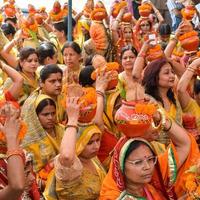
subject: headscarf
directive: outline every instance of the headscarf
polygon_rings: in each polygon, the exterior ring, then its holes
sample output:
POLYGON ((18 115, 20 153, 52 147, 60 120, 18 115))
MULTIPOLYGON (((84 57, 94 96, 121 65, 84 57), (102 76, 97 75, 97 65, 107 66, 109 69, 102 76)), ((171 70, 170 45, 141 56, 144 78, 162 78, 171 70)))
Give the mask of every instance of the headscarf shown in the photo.
POLYGON ((34 157, 33 161, 34 167, 36 171, 37 172, 47 164, 53 158, 59 153, 59 143, 61 142, 64 131, 64 127, 60 126, 62 125, 55 124, 56 139, 53 139, 46 131, 42 126, 36 113, 36 109, 40 102, 44 100, 45 99, 52 99, 52 98, 44 94, 38 94, 35 90, 32 94, 26 101, 22 109, 22 116, 27 125, 28 128, 27 133, 23 141, 22 140, 22 145, 27 151, 32 152, 32 153, 34 157))

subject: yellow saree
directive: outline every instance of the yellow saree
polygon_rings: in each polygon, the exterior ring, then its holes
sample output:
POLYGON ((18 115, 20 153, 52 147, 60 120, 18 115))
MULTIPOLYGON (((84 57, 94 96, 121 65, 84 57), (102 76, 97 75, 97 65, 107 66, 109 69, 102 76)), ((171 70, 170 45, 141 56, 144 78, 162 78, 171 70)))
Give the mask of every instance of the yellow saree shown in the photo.
MULTIPOLYGON (((90 199, 90 200, 94 199, 94 200, 98 199, 102 182, 105 176, 105 172, 99 161, 97 157, 91 159, 93 163, 97 173, 93 173, 82 165, 78 157, 76 157, 73 166, 70 168, 63 167, 58 161, 56 157, 55 164, 55 169, 48 181, 46 189, 44 193, 45 198, 49 200, 65 199, 66 200, 75 200, 79 199, 83 200, 90 199), (56 187, 56 192, 55 190, 56 187)), ((76 148, 77 156, 82 152, 92 136, 97 133, 101 134, 100 130, 94 125, 90 125, 85 127, 79 127, 79 132, 80 136, 77 141, 76 148)))
POLYGON ((51 98, 46 95, 38 95, 35 99, 33 95, 29 97, 29 98, 26 102, 22 108, 22 116, 28 128, 27 133, 23 141, 22 140, 22 145, 27 151, 32 153, 33 155, 33 166, 35 171, 38 172, 48 164, 59 152, 59 148, 64 132, 64 128, 62 125, 58 124, 55 125, 55 132, 56 136, 54 138, 47 133, 42 127, 35 111, 36 107, 36 101, 38 105, 42 100, 46 98, 51 98))

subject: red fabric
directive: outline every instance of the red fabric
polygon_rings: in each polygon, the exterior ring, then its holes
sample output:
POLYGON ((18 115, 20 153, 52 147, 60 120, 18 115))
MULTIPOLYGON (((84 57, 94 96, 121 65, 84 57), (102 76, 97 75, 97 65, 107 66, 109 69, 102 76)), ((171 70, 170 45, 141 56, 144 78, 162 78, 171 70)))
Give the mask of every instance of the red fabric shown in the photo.
POLYGON ((114 148, 117 143, 117 138, 109 131, 107 130, 106 129, 102 135, 100 147, 99 151, 97 157, 98 155, 99 160, 102 162, 108 157, 110 153, 114 148))
POLYGON ((6 101, 16 101, 16 100, 9 91, 5 91, 4 95, 5 93, 5 97, 6 101))

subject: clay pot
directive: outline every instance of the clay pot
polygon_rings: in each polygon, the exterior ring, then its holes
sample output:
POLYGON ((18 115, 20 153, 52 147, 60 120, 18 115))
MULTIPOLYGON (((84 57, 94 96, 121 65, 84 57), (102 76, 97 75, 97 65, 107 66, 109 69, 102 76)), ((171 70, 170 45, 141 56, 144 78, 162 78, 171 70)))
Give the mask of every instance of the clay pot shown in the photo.
POLYGON ((136 113, 135 109, 135 105, 139 102, 130 102, 122 101, 122 106, 117 111, 115 115, 115 121, 117 124, 118 130, 128 137, 139 137, 143 135, 149 128, 151 126, 151 122, 152 118, 149 115, 140 113, 136 113))
POLYGON ((107 14, 105 9, 103 8, 95 8, 94 12, 93 10, 91 14, 91 19, 94 20, 101 21, 107 17, 107 14))
POLYGON ((194 6, 193 5, 189 5, 187 6, 181 10, 181 13, 184 19, 188 20, 192 20, 192 19, 194 16, 196 12, 196 10, 194 6))
POLYGON ((164 55, 160 45, 158 45, 154 46, 152 49, 151 47, 147 53, 147 55, 146 59, 151 62, 151 61, 162 58, 163 56, 164 55))
POLYGON ((92 104, 90 105, 89 105, 86 107, 80 109, 80 112, 78 121, 82 123, 87 123, 91 122, 94 117, 95 117, 96 111, 96 104, 92 104))
POLYGON ((198 33, 194 31, 192 31, 187 33, 186 33, 179 37, 180 43, 182 47, 183 48, 187 51, 196 51, 198 49, 199 45, 199 40, 198 33))
POLYGON ((140 16, 144 17, 148 17, 150 15, 152 8, 149 4, 141 4, 143 5, 139 6, 139 12, 140 16))
POLYGON ((132 18, 132 14, 129 12, 127 13, 125 13, 122 18, 122 21, 125 22, 131 22, 132 18))
POLYGON ((123 7, 127 6, 127 2, 126 1, 122 1, 120 2, 115 4, 113 8, 112 15, 115 19, 118 15, 120 11, 123 7))

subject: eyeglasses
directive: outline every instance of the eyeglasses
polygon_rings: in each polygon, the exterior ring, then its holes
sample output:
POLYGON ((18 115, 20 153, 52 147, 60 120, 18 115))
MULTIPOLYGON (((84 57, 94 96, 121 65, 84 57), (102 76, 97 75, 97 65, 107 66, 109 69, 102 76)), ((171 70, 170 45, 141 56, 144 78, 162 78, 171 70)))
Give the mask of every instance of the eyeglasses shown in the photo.
POLYGON ((157 162, 157 157, 156 156, 153 156, 149 157, 143 160, 137 159, 139 160, 130 161, 132 160, 127 160, 125 161, 135 166, 136 167, 141 167, 145 166, 146 162, 149 166, 152 166, 156 164, 157 162))
POLYGON ((144 27, 146 26, 147 27, 151 26, 148 24, 142 24, 139 26, 144 27))

